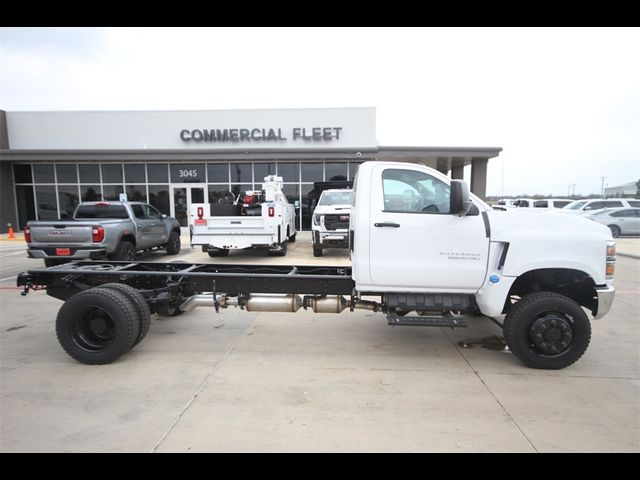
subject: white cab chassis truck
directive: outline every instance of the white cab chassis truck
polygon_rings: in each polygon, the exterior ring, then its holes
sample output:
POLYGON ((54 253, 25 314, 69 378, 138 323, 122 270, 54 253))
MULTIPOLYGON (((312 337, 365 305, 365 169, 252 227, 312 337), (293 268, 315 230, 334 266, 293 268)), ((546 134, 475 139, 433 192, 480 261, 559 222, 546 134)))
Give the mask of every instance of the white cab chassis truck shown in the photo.
POLYGON ((295 214, 294 206, 289 203, 283 192, 283 178, 273 175, 265 177, 262 190, 245 192, 239 196, 234 204, 195 203, 191 205, 189 221, 191 237, 191 246, 199 246, 212 257, 227 256, 230 250, 236 250, 252 248, 267 248, 269 255, 282 256, 286 255, 288 242, 294 242, 296 237, 295 214))
POLYGON ((365 162, 359 167, 354 184, 354 196, 349 229, 352 267, 265 265, 225 265, 174 263, 78 262, 21 273, 16 282, 25 290, 46 288, 48 294, 65 301, 55 321, 58 338, 65 351, 80 362, 92 364, 111 362, 140 342, 148 329, 150 311, 165 315, 177 315, 205 305, 218 310, 234 306, 250 311, 295 312, 302 308, 325 314, 360 309, 383 313, 391 326, 465 327, 467 320, 489 318, 502 325, 505 342, 513 354, 528 367, 550 369, 568 367, 586 352, 591 336, 589 315, 596 319, 606 316, 614 299, 615 244, 607 227, 580 217, 541 212, 537 216, 513 209, 498 212, 470 193, 464 181, 452 180, 427 166, 389 162, 365 162))

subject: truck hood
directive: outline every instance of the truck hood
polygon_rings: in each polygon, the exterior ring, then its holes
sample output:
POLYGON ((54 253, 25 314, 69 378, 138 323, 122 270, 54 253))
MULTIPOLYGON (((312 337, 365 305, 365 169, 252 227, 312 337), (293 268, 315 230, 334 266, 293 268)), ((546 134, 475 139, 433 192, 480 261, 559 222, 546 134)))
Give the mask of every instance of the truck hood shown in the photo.
POLYGON ((343 214, 348 215, 351 211, 351 205, 321 205, 316 207, 313 214, 343 214))
POLYGON ((487 212, 490 220, 491 236, 491 241, 508 241, 515 231, 520 234, 536 236, 543 235, 550 238, 574 239, 579 242, 581 238, 589 237, 606 242, 612 239, 610 230, 605 226, 578 215, 569 215, 555 211, 530 211, 514 209, 509 209, 504 211, 492 210, 487 212))
POLYGON ((580 216, 562 214, 555 212, 529 212, 513 210, 501 211, 487 211, 489 219, 491 242, 509 243, 502 275, 516 277, 526 272, 540 269, 559 268, 582 271, 591 277, 596 285, 606 284, 605 274, 607 242, 612 239, 610 230, 605 226, 580 216))

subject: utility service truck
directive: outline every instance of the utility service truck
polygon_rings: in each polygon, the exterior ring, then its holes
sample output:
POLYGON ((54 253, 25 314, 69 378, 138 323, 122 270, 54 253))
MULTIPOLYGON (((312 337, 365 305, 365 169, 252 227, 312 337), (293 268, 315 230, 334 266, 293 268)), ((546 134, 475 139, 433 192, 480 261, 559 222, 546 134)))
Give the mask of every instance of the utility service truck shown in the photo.
POLYGON ((608 313, 614 298, 615 244, 607 227, 577 216, 496 210, 469 193, 465 182, 450 178, 424 165, 389 162, 365 162, 359 167, 354 184, 354 193, 349 230, 352 267, 115 262, 78 262, 21 273, 16 281, 26 295, 31 289, 46 289, 47 294, 64 301, 56 320, 56 332, 61 345, 72 358, 89 365, 112 362, 142 340, 148 331, 150 312, 175 315, 205 306, 219 310, 234 306, 253 312, 295 312, 302 308, 325 314, 360 309, 383 313, 391 326, 463 327, 475 317, 488 317, 502 325, 505 341, 514 356, 531 368, 560 369, 577 361, 586 351, 592 334, 587 311, 597 320, 608 313))
POLYGON ((264 178, 261 190, 241 192, 238 198, 224 197, 217 203, 193 203, 190 208, 190 222, 191 246, 199 246, 212 257, 227 256, 231 249, 266 248, 269 255, 282 256, 286 255, 288 242, 294 242, 296 238, 295 212, 294 205, 290 204, 283 192, 283 178, 273 175, 264 178))

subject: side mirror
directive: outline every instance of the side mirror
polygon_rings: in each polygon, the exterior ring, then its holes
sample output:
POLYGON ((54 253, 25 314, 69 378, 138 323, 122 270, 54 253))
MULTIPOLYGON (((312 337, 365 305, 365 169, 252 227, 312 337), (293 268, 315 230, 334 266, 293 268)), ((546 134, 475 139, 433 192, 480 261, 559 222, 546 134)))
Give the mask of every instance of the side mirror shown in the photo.
POLYGON ((470 211, 473 204, 472 203, 469 196, 469 190, 467 184, 461 180, 451 180, 450 189, 450 214, 461 216, 465 216, 470 211))

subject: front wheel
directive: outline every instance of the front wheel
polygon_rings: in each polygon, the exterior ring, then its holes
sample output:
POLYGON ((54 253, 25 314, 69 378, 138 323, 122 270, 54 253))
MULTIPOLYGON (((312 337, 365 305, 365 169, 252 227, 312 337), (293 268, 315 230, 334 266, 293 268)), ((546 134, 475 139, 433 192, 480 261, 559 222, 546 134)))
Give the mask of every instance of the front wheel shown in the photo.
POLYGON ((180 233, 176 231, 172 231, 169 237, 168 242, 166 248, 166 253, 169 255, 175 255, 180 252, 181 244, 180 233))
POLYGON ((621 234, 621 230, 618 226, 614 225, 609 225, 609 228, 613 237, 614 238, 618 238, 621 234))
POLYGON ((584 354, 589 344, 591 335, 590 323, 587 316, 580 306, 572 299, 554 292, 536 292, 524 296, 514 305, 504 320, 503 329, 505 340, 513 354, 527 366, 542 369, 561 369, 574 363, 584 354))
POLYGON ((323 248, 313 247, 313 253, 314 257, 322 257, 323 255, 323 248))

